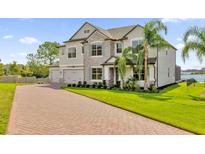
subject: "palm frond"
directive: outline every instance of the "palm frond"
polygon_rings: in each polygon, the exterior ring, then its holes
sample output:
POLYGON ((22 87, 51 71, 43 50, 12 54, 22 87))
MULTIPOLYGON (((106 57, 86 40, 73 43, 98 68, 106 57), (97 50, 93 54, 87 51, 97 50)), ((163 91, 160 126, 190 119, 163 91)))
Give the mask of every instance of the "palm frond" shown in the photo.
POLYGON ((194 26, 190 28, 189 28, 186 32, 183 37, 183 41, 186 42, 188 42, 190 38, 190 36, 193 36, 199 38, 197 37, 201 37, 200 36, 201 31, 199 27, 195 26, 194 26))

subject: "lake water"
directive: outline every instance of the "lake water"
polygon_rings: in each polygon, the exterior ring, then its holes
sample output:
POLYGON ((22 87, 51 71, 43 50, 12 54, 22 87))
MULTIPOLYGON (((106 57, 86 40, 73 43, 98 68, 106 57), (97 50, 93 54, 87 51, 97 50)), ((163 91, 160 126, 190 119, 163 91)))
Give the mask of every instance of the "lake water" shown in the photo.
POLYGON ((193 78, 197 81, 200 82, 205 82, 205 75, 199 75, 185 74, 181 74, 181 78, 182 80, 185 79, 183 80, 193 78))

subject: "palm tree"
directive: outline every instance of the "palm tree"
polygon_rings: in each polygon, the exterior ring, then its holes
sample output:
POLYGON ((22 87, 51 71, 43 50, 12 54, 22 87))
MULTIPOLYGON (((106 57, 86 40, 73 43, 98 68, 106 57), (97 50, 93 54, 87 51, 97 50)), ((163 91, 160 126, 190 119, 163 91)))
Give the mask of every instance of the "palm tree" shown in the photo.
POLYGON ((196 51, 196 54, 200 62, 202 62, 203 58, 205 55, 205 27, 201 28, 200 28, 196 26, 194 26, 187 30, 187 33, 186 31, 183 38, 184 44, 184 46, 182 50, 182 57, 185 63, 185 59, 189 57, 189 51, 192 50, 196 51))
POLYGON ((132 48, 132 57, 130 59, 134 64, 134 66, 133 66, 135 70, 138 74, 138 80, 141 80, 141 74, 143 69, 144 57, 144 53, 142 44, 137 45, 133 50, 132 48))
POLYGON ((166 25, 165 25, 160 21, 153 21, 146 23, 144 27, 144 36, 143 43, 144 59, 144 90, 147 90, 148 88, 148 52, 149 48, 157 48, 170 47, 170 44, 164 40, 160 34, 160 32, 165 32, 163 33, 167 34, 167 29, 166 25))
POLYGON ((121 80, 122 80, 121 88, 123 88, 125 84, 124 77, 127 71, 126 64, 127 66, 127 62, 131 57, 131 47, 127 47, 129 48, 125 48, 120 56, 116 58, 118 59, 115 60, 115 65, 117 66, 121 80))

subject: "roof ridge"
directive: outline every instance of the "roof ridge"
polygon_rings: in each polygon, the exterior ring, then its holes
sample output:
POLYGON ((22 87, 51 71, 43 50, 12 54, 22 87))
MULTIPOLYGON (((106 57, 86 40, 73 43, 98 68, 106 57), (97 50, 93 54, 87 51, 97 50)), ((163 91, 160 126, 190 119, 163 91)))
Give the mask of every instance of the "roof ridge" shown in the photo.
POLYGON ((134 25, 124 26, 118 27, 106 29, 106 30, 110 30, 122 28, 127 27, 133 27, 139 25, 137 24, 138 25, 134 25))

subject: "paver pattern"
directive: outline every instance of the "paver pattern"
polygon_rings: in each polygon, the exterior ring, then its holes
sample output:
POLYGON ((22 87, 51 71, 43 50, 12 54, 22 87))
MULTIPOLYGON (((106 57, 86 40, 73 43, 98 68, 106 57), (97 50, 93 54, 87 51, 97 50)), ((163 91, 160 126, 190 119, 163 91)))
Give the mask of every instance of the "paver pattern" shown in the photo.
POLYGON ((132 134, 192 134, 192 133, 167 125, 121 109, 111 106, 89 98, 59 89, 57 86, 49 85, 27 85, 25 86, 19 86, 17 87, 12 109, 7 134, 13 134, 38 135, 42 134, 49 135, 55 134, 57 135, 66 134, 70 135, 73 134, 77 134, 81 135, 86 134, 100 135, 107 134, 125 134, 123 135, 132 134))

